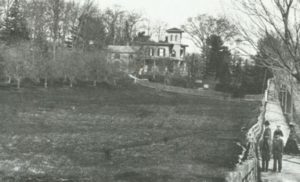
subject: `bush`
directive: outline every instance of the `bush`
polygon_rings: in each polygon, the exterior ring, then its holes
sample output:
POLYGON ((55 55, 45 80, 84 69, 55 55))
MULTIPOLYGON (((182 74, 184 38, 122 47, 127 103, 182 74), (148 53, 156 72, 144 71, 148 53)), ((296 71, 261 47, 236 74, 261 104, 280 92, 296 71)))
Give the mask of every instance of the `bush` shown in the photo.
POLYGON ((188 88, 190 84, 188 83, 190 82, 188 78, 186 77, 172 77, 171 80, 171 85, 174 86, 186 88, 188 88))
POLYGON ((231 85, 225 84, 217 84, 215 88, 216 91, 225 92, 225 93, 229 93, 231 94, 233 98, 239 98, 244 97, 246 93, 245 92, 244 88, 242 87, 235 87, 231 85))
MULTIPOLYGON (((170 83, 167 85, 173 86, 187 88, 194 88, 194 84, 192 80, 191 81, 188 77, 174 76, 170 76, 169 79, 170 83)), ((148 74, 146 75, 142 75, 138 77, 141 79, 147 79, 151 82, 159 83, 164 84, 165 84, 165 80, 166 80, 165 76, 160 74, 161 75, 157 75, 156 74, 155 79, 152 74, 148 74)))
POLYGON ((122 77, 124 78, 121 78, 116 81, 118 86, 125 88, 131 87, 133 83, 133 80, 131 78, 127 77, 122 77))
POLYGON ((160 83, 164 83, 165 79, 165 76, 161 75, 156 75, 154 79, 153 76, 150 76, 149 81, 154 82, 160 83))

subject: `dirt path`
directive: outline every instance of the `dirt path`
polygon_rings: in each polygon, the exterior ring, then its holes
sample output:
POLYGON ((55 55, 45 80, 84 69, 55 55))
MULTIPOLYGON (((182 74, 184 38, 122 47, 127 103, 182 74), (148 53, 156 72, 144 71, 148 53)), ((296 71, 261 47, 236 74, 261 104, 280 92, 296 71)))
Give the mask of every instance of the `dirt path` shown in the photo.
MULTIPOLYGON (((284 155, 283 160, 282 168, 282 172, 281 173, 275 172, 272 171, 273 167, 273 161, 272 159, 269 165, 269 172, 262 172, 261 175, 261 181, 264 182, 299 182, 300 180, 300 156, 292 156, 284 155)), ((278 93, 276 93, 274 84, 272 83, 270 87, 270 91, 267 105, 265 118, 270 121, 272 133, 275 130, 277 125, 280 125, 284 135, 283 139, 285 144, 286 142, 290 132, 289 128, 287 124, 278 100, 278 93)))
POLYGON ((269 172, 264 172, 261 174, 262 178, 262 182, 299 182, 300 180, 300 156, 289 156, 285 155, 283 159, 283 168, 281 173, 276 173, 272 171, 273 165, 273 161, 270 162, 269 172))

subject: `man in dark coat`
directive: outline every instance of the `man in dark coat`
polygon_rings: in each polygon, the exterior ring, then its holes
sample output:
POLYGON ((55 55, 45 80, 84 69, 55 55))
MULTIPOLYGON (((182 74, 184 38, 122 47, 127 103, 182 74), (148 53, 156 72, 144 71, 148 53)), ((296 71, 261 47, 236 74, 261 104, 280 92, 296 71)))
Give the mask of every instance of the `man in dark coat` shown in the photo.
POLYGON ((267 138, 270 140, 271 140, 271 130, 269 126, 270 126, 270 125, 269 121, 265 121, 264 126, 265 124, 264 134, 263 132, 263 137, 264 139, 267 138))
POLYGON ((271 132, 270 125, 269 121, 265 121, 264 125, 265 125, 264 131, 263 134, 263 139, 260 143, 260 150, 262 161, 262 171, 268 171, 269 159, 270 161, 271 153, 271 132))
POLYGON ((271 148, 270 141, 268 137, 267 137, 263 139, 260 144, 260 150, 262 161, 262 171, 266 171, 267 172, 269 167, 269 163, 271 156, 271 148))
POLYGON ((282 162, 283 150, 284 146, 283 141, 280 137, 280 134, 276 134, 274 139, 273 141, 273 145, 272 149, 274 162, 273 165, 274 163, 273 167, 273 171, 276 172, 277 170, 277 163, 278 165, 278 172, 281 172, 282 168, 282 162))

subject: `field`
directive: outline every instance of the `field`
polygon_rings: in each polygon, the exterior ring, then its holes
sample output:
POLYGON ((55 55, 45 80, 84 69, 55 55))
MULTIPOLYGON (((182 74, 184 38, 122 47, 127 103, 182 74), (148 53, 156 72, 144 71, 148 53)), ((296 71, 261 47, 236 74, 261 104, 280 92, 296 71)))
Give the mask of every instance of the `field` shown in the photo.
POLYGON ((240 151, 235 143, 243 138, 241 127, 249 128, 256 120, 259 110, 259 102, 240 102, 222 101, 211 98, 205 98, 164 93, 135 86, 116 88, 103 85, 97 88, 60 88, 47 90, 34 88, 19 91, 8 89, 0 89, 0 142, 0 181, 41 182, 51 181, 56 182, 99 182, 163 182, 222 181, 223 174, 234 166, 240 151))

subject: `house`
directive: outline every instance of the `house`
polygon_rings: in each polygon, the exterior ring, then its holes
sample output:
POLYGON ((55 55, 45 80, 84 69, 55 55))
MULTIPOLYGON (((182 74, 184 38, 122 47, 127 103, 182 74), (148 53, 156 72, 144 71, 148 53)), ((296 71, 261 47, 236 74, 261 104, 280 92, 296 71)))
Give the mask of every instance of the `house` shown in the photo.
MULTIPOLYGON (((185 57, 187 45, 182 44, 182 35, 184 31, 177 28, 173 28, 166 31, 166 37, 165 41, 156 42, 152 41, 141 41, 137 40, 132 42, 131 46, 108 46, 108 61, 113 63, 118 62, 122 65, 128 65, 135 60, 139 66, 139 75, 144 74, 151 74, 154 72, 161 74, 165 73, 167 71, 173 74, 176 70, 180 72, 181 75, 187 75, 187 66, 185 61, 185 57)), ((127 69, 123 66, 122 71, 131 71, 131 69, 127 69)))

